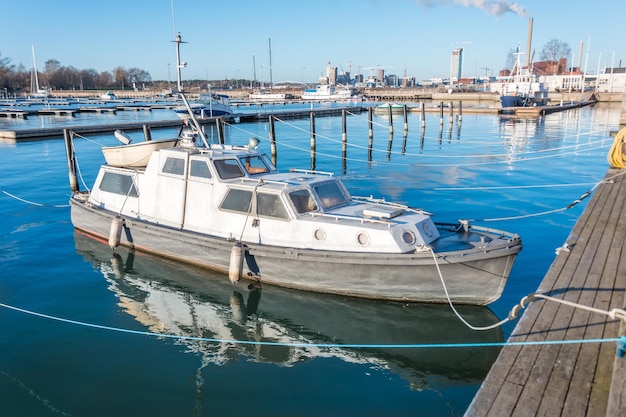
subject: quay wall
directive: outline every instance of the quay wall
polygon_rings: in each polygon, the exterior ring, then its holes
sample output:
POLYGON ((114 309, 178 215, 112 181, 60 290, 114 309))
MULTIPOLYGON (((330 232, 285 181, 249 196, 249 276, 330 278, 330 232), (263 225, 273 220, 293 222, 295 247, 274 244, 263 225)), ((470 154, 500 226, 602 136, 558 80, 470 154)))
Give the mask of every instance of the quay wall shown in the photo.
MULTIPOLYGON (((358 90, 360 96, 367 100, 378 101, 420 101, 424 100, 443 101, 453 101, 466 100, 492 102, 499 104, 499 98, 497 94, 492 92, 454 91, 450 92, 435 88, 366 88, 358 90)), ((69 98, 97 98, 104 94, 105 90, 94 90, 84 91, 70 90, 66 91, 58 90, 53 90, 53 96, 69 98)), ((551 103, 583 101, 586 97, 585 93, 574 92, 549 92, 549 99, 551 103)), ((154 98, 159 96, 161 90, 145 90, 135 91, 131 90, 121 91, 115 90, 114 94, 119 98, 154 98)), ((253 90, 247 89, 216 90, 216 92, 227 94, 232 100, 245 100, 253 90)), ((595 93, 596 99, 600 102, 621 102, 625 93, 595 93)), ((281 92, 298 100, 303 89, 280 89, 281 92)), ((196 99, 199 92, 189 91, 187 95, 189 99, 196 99)))

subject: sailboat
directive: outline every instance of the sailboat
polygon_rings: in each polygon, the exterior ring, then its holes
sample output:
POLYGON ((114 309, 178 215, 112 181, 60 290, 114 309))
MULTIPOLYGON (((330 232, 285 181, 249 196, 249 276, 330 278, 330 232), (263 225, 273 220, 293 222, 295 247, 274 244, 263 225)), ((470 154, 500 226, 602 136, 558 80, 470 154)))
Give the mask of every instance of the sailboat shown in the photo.
POLYGON ((34 44, 32 47, 33 63, 33 67, 31 75, 31 91, 30 98, 48 98, 50 95, 49 89, 40 87, 38 77, 38 73, 36 64, 35 55, 34 44))

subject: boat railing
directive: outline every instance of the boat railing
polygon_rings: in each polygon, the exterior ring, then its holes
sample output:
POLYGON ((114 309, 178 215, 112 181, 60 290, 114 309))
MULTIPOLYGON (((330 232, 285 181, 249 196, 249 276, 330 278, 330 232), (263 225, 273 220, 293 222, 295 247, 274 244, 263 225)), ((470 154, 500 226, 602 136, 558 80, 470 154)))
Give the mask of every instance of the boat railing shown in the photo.
POLYGON ((432 214, 421 209, 417 208, 413 208, 406 205, 401 204, 387 201, 383 198, 375 198, 372 196, 367 197, 361 196, 352 196, 352 201, 363 202, 368 202, 384 206, 392 207, 401 209, 418 214, 422 214, 431 216, 432 214))
POLYGON ((301 173, 308 174, 317 174, 322 175, 333 176, 335 175, 331 172, 320 171, 303 169, 293 168, 289 168, 289 172, 301 173))
POLYGON ((395 222, 388 221, 371 218, 365 217, 358 217, 346 215, 333 214, 329 213, 311 212, 306 213, 314 218, 320 217, 325 218, 330 218, 336 221, 345 220, 353 221, 358 222, 361 224, 369 223, 374 224, 381 224, 386 226, 389 228, 395 224, 395 222))

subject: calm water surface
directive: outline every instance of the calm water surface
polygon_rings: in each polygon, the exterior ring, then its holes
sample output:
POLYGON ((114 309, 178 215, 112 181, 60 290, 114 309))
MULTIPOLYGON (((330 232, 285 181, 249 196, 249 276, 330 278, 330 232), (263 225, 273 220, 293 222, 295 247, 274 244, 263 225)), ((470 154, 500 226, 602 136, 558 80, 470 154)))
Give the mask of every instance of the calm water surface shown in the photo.
MULTIPOLYGON (((0 262, 0 303, 45 315, 39 316, 0 307, 0 415, 5 416, 142 416, 261 415, 462 416, 498 353, 498 348, 473 347, 415 348, 386 345, 491 343, 505 340, 515 323, 481 334, 465 329, 446 306, 412 305, 355 300, 262 287, 232 286, 225 276, 122 250, 111 251, 107 246, 75 233, 69 220, 67 167, 62 139, 0 145, 0 262), (175 337, 155 337, 154 332, 175 337), (377 346, 345 347, 341 344, 377 346)), ((610 132, 618 129, 619 108, 596 106, 551 115, 538 119, 513 119, 490 115, 463 114, 462 122, 446 119, 440 128, 438 115, 427 115, 426 128, 422 134, 419 115, 410 115, 408 135, 404 135, 401 117, 394 119, 395 134, 390 138, 387 117, 375 116, 373 148, 368 150, 367 115, 349 116, 345 159, 341 148, 341 118, 317 118, 317 157, 310 158, 309 119, 276 122, 279 168, 311 168, 340 174, 354 195, 384 197, 433 212, 437 221, 453 221, 463 218, 522 235, 524 244, 502 298, 488 308, 464 307, 459 311, 473 324, 485 325, 502 319, 521 297, 535 290, 587 202, 547 215, 534 215, 565 207, 601 180, 607 171, 606 155, 612 141, 610 132)), ((166 110, 93 116, 88 119, 34 118, 25 121, 0 119, 0 129, 86 123, 107 123, 129 118, 145 121, 172 117, 166 110)), ((116 143, 111 135, 95 135, 74 140, 84 189, 91 185, 103 159, 99 147, 116 143)), ((243 145, 251 135, 262 139, 260 147, 269 152, 267 123, 230 125, 226 130, 228 142, 243 145)), ((153 139, 174 135, 175 130, 153 131, 153 139)), ((138 141, 142 132, 129 132, 138 141)))

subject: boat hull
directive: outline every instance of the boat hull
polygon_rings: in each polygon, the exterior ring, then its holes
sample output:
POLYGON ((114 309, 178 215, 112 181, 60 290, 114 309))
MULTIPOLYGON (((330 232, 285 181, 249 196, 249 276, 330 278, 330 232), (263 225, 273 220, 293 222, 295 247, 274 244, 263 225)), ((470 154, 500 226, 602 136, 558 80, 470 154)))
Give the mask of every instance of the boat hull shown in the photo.
MULTIPOLYGON (((403 254, 381 253, 339 252, 280 247, 247 243, 242 277, 267 284, 303 290, 365 298, 417 302, 443 303, 447 301, 441 278, 431 252, 425 251, 403 254)), ((461 251, 444 251, 437 254, 439 268, 450 297, 454 303, 485 305, 498 299, 503 290, 517 254, 521 249, 521 239, 517 238, 503 240, 503 244, 489 249, 478 248, 461 251)), ((120 245, 133 247, 138 250, 220 271, 225 273, 229 271, 231 250, 236 241, 165 226, 137 219, 125 219, 120 245)), ((108 240, 112 222, 117 214, 87 203, 87 194, 76 194, 71 199, 71 219, 75 228, 101 240, 108 240)), ((453 241, 458 236, 450 236, 453 241)))

